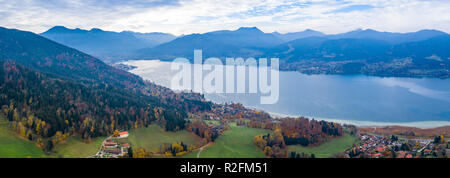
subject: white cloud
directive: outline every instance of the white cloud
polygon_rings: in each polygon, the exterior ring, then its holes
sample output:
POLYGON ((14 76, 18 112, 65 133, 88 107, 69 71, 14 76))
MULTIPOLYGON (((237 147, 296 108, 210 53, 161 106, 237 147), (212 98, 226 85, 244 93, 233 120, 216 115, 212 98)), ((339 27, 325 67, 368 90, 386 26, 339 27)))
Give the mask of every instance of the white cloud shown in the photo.
POLYGON ((26 0, 20 1, 0 0, 0 26, 38 32, 42 32, 55 25, 62 25, 72 28, 82 28, 89 29, 95 27, 115 31, 131 30, 142 32, 158 31, 179 34, 201 33, 209 31, 224 29, 236 29, 241 26, 256 26, 267 32, 277 31, 284 32, 290 32, 308 29, 313 29, 329 33, 338 33, 360 28, 370 28, 382 31, 404 32, 415 31, 422 29, 435 29, 450 32, 450 2, 446 0, 352 0, 347 1, 303 0, 248 0, 244 1, 238 0, 192 0, 182 1, 174 0, 170 1, 158 0, 129 0, 125 1, 107 0, 84 1, 80 0, 26 0), (329 13, 337 10, 356 5, 372 6, 375 8, 337 13, 329 13))

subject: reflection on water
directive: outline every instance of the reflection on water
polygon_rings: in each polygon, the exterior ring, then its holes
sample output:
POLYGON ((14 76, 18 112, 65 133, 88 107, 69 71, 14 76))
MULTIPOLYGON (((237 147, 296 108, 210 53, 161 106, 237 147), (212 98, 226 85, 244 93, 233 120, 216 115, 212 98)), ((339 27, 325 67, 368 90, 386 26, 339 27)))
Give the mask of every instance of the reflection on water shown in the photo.
MULTIPOLYGON (((248 106, 264 110, 268 112, 297 116, 311 116, 319 118, 331 118, 349 120, 396 123, 401 122, 434 121, 447 121, 439 123, 449 123, 450 119, 450 80, 435 79, 425 78, 421 79, 411 78, 387 78, 364 76, 316 75, 306 75, 295 72, 280 72, 280 95, 278 103, 271 105, 263 105, 259 104, 259 94, 205 94, 206 98, 215 102, 238 102, 248 106)), ((163 86, 170 87, 171 76, 177 71, 170 71, 170 63, 157 61, 128 61, 124 64, 132 65, 138 67, 130 72, 134 73, 163 86)))
POLYGON ((394 78, 376 78, 375 82, 376 81, 384 85, 391 87, 402 87, 408 89, 409 92, 415 93, 424 96, 432 98, 446 101, 450 101, 450 92, 446 91, 440 91, 427 88, 423 86, 421 86, 416 83, 404 81, 400 80, 402 79, 394 78))

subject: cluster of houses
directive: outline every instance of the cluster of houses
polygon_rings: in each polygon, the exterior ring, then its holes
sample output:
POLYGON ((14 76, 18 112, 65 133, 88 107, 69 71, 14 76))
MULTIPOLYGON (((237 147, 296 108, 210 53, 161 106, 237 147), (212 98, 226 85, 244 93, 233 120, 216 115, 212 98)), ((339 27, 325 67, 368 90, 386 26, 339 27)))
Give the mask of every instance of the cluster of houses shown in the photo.
POLYGON ((360 133, 359 137, 361 141, 357 146, 350 149, 345 152, 347 156, 352 157, 356 157, 383 158, 389 157, 394 158, 418 158, 423 157, 431 153, 434 146, 431 140, 397 139, 393 139, 389 137, 380 136, 362 133, 360 133))
POLYGON ((123 131, 125 132, 119 132, 119 135, 116 137, 112 136, 108 138, 103 142, 100 150, 97 154, 96 157, 107 158, 116 158, 124 156, 128 154, 128 151, 130 147, 130 145, 126 140, 129 134, 127 131, 123 131))
POLYGON ((223 124, 217 125, 211 124, 207 126, 214 132, 218 134, 223 134, 224 129, 224 125, 223 124))
POLYGON ((437 143, 430 139, 409 139, 399 138, 395 136, 389 137, 375 135, 363 133, 360 133, 359 136, 361 142, 358 145, 353 147, 345 152, 345 157, 351 157, 374 158, 426 158, 430 157, 445 158, 450 158, 450 143, 444 141, 437 143))

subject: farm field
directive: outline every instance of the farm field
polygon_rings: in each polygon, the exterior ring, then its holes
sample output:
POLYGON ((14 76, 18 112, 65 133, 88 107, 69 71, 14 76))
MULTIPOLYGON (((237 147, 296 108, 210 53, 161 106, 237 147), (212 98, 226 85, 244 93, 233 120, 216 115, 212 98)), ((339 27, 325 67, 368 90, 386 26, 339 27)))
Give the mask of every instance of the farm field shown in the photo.
POLYGON ((306 147, 298 145, 293 145, 287 146, 288 151, 288 155, 291 151, 294 151, 298 153, 313 154, 318 158, 328 158, 338 153, 343 152, 357 142, 358 138, 356 136, 352 136, 349 134, 345 134, 344 136, 330 140, 318 146, 310 147, 306 147))
MULTIPOLYGON (((254 145, 253 140, 254 136, 261 134, 266 134, 272 131, 267 130, 251 128, 231 125, 231 129, 227 131, 216 140, 213 144, 202 151, 199 158, 264 158, 265 156, 261 150, 260 150, 254 145)), ((195 152, 190 154, 186 155, 186 157, 196 157, 197 152, 195 152)))
POLYGON ((64 142, 66 143, 58 144, 49 156, 53 157, 72 158, 85 158, 94 155, 98 151, 100 147, 102 142, 106 137, 100 137, 92 139, 92 143, 87 143, 80 137, 82 136, 71 136, 64 142))
POLYGON ((29 158, 27 157, 36 158, 44 157, 46 156, 43 151, 32 142, 25 139, 21 138, 13 132, 14 131, 9 130, 9 126, 8 122, 4 116, 0 114, 0 158, 29 158))
POLYGON ((166 132, 163 128, 156 124, 152 124, 147 128, 142 128, 130 131, 129 137, 127 138, 134 150, 138 147, 142 147, 149 151, 157 151, 163 143, 172 143, 176 142, 181 141, 185 144, 190 145, 194 145, 201 146, 201 138, 194 134, 185 130, 176 132, 166 132))

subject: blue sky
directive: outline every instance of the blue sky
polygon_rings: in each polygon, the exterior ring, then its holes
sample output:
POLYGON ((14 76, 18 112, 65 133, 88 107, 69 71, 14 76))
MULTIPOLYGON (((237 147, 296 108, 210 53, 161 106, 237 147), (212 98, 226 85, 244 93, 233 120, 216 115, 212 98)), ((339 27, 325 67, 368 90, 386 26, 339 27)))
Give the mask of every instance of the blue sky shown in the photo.
POLYGON ((113 31, 131 30, 141 32, 167 32, 177 35, 195 33, 202 33, 215 30, 230 29, 236 29, 242 26, 256 26, 266 32, 278 31, 282 33, 300 31, 307 29, 312 29, 328 33, 339 33, 361 28, 369 28, 381 31, 402 32, 409 32, 424 29, 435 29, 450 32, 450 1, 446 0, 244 0, 108 0, 22 0, 18 1, 0 0, 0 26, 22 29, 40 33, 55 25, 62 25, 71 28, 81 28, 85 29, 98 28, 113 31))

